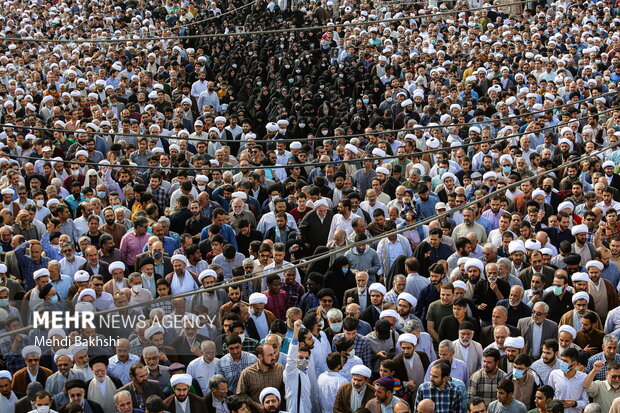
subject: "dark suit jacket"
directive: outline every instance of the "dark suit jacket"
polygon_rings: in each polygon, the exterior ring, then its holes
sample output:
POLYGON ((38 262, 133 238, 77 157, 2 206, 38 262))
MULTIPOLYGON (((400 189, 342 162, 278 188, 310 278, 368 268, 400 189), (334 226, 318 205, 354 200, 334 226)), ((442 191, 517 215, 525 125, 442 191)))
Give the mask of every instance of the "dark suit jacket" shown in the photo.
MULTIPOLYGON (((162 277, 169 273, 173 272, 173 267, 169 257, 166 255, 164 255, 163 260, 164 270, 164 274, 158 274, 162 277)), ((136 264, 136 271, 139 271, 140 266, 142 260, 150 256, 150 252, 145 252, 137 255, 135 260, 136 264)))
MULTIPOLYGON (((355 287, 356 288, 352 288, 345 291, 343 301, 343 309, 349 304, 354 303, 359 305, 359 297, 357 288, 355 287), (352 301, 348 301, 351 297, 352 301)), ((370 305, 370 296, 367 288, 366 291, 366 297, 367 295, 366 301, 367 305, 370 305)))
MULTIPOLYGON (((84 403, 84 413, 99 413, 104 413, 103 408, 97 403, 93 401, 87 400, 85 398, 84 403), (90 408, 90 412, 88 410, 88 408, 90 408)), ((57 411, 60 413, 65 413, 65 409, 66 405, 64 405, 57 411)))
MULTIPOLYGON (((531 317, 526 317, 519 320, 517 327, 521 332, 521 336, 524 338, 525 344, 523 351, 523 353, 530 354, 532 350, 533 330, 533 325, 534 323, 531 317)), ((547 339, 557 339, 558 331, 557 323, 546 318, 543 322, 542 327, 541 345, 547 339)))
MULTIPOLYGON (((149 396, 153 395, 157 395, 163 400, 165 397, 163 390, 158 382, 154 380, 147 380, 147 382, 143 383, 142 387, 144 394, 144 400, 146 400, 149 396)), ((125 390, 129 391, 131 395, 133 406, 139 407, 137 399, 135 395, 136 392, 132 382, 130 382, 118 389, 118 391, 125 390)))
POLYGON ((365 321, 370 324, 373 329, 374 329, 375 324, 379 319, 380 313, 377 311, 373 305, 369 304, 369 305, 363 313, 361 319, 365 321))
MULTIPOLYGON (((112 278, 108 267, 110 266, 108 264, 100 260, 99 263, 99 274, 103 276, 105 282, 109 281, 112 278)), ((94 275, 93 271, 88 262, 87 262, 80 266, 81 271, 82 270, 83 270, 87 271, 90 275, 94 275)))
POLYGON ((299 225, 300 230, 304 244, 309 244, 308 250, 313 253, 318 246, 325 246, 329 235, 330 227, 334 214, 329 208, 322 225, 315 209, 304 216, 299 225))
MULTIPOLYGON (((612 177, 612 181, 608 183, 609 187, 613 188, 620 193, 620 175, 616 174, 615 173, 612 177)), ((618 201, 615 196, 614 195, 614 200, 618 201)), ((609 179, 605 176, 607 179, 609 182, 609 179)))
MULTIPOLYGON (((490 324, 489 326, 483 327, 481 331, 481 344, 484 348, 494 342, 494 335, 493 337, 494 330, 494 326, 490 324)), ((513 326, 507 325, 510 331, 510 337, 517 337, 521 335, 520 330, 513 326)))
MULTIPOLYGON (((207 413, 216 413, 215 407, 213 405, 213 393, 211 392, 206 396, 204 397, 204 401, 207 411, 207 413)), ((233 394, 235 394, 230 391, 229 390, 228 395, 229 396, 233 394)))
POLYGON ((14 413, 27 413, 33 410, 33 405, 29 398, 27 397, 21 397, 15 404, 14 409, 14 413))
MULTIPOLYGON (((203 398, 190 393, 188 394, 189 402, 189 412, 194 413, 207 413, 207 409, 203 398)), ((176 413, 176 408, 175 397, 176 396, 172 395, 167 398, 164 401, 165 410, 171 413, 176 413)))
MULTIPOLYGON (((192 353, 188 343, 185 336, 180 336, 173 342, 172 347, 177 351, 177 355, 180 362, 186 366, 193 360, 197 357, 192 353)), ((204 340, 208 340, 208 337, 198 334, 196 340, 198 344, 202 343, 204 340)))
MULTIPOLYGON (((532 276, 534 272, 534 270, 531 266, 524 269, 519 272, 518 277, 522 282, 526 289, 530 287, 531 283, 532 276)), ((547 288, 553 284, 553 279, 555 272, 551 267, 547 266, 543 266, 542 271, 543 277, 545 281, 547 288)))

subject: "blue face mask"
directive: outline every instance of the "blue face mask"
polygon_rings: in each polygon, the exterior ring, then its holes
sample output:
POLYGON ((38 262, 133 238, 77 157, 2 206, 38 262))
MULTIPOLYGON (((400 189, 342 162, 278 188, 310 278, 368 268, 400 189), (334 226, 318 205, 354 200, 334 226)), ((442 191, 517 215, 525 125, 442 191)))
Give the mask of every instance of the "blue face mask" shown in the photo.
POLYGON ((553 291, 556 296, 560 296, 563 292, 563 290, 562 286, 554 286, 554 287, 553 291))
POLYGON ((560 370, 565 373, 568 373, 571 369, 570 365, 567 363, 563 361, 560 364, 560 370))
POLYGON ((439 172, 438 170, 440 176, 447 172, 447 170, 442 168, 443 169, 439 169, 439 172))
POLYGON ((8 307, 9 303, 9 299, 0 299, 0 307, 8 307))
POLYGON ((367 105, 369 103, 369 99, 364 99, 362 100, 365 105, 367 105))
POLYGON ((343 274, 347 274, 349 270, 348 268, 342 268, 342 270, 343 274))
POLYGON ((519 369, 515 369, 513 372, 513 375, 515 379, 520 379, 524 377, 525 373, 524 371, 519 369))
POLYGON ((106 193, 105 191, 99 191, 97 194, 99 198, 105 198, 107 194, 106 193))
POLYGON ((59 300, 58 296, 56 295, 54 296, 52 296, 50 300, 52 301, 50 302, 58 302, 59 300))
POLYGON ((502 168, 505 173, 509 173, 511 170, 511 166, 503 166, 502 168))

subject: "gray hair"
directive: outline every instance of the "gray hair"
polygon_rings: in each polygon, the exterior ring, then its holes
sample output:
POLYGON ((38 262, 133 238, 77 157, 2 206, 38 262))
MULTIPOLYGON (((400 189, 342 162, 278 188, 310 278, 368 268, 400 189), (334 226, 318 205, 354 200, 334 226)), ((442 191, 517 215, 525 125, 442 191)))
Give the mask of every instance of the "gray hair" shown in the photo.
POLYGON ((406 280, 406 276, 402 274, 399 274, 394 277, 393 283, 394 285, 397 280, 404 280, 402 279, 406 280))
POLYGON ((270 337, 276 337, 278 341, 278 345, 281 345, 282 343, 282 337, 277 334, 271 333, 272 334, 268 334, 265 338, 265 340, 270 337))
POLYGON ((8 287, 2 286, 4 287, 0 287, 0 293, 5 292, 8 294, 10 294, 10 291, 8 287))
POLYGON ((453 341, 445 339, 447 340, 442 340, 439 344, 438 348, 445 347, 443 348, 448 348, 448 350, 452 352, 453 351, 455 350, 454 346, 453 341))
POLYGON ((602 409, 600 405, 597 403, 588 403, 590 404, 586 405, 583 411, 585 413, 602 413, 602 409))
POLYGON ((543 307, 543 312, 546 314, 550 313, 549 312, 549 308, 548 304, 543 301, 539 301, 534 304, 533 308, 538 307, 543 307))
POLYGON ((616 345, 617 345, 619 341, 618 337, 612 334, 606 334, 603 339, 603 346, 606 346, 611 343, 616 343, 616 345))
POLYGON ((343 314, 342 314, 341 310, 340 310, 336 308, 332 308, 327 312, 326 316, 328 320, 336 319, 340 318, 341 319, 343 318, 343 314))
POLYGON ((227 379, 222 375, 220 374, 216 374, 209 379, 209 381, 208 385, 210 389, 213 388, 218 388, 221 383, 228 383, 227 379))
POLYGON ((405 332, 410 333, 414 331, 422 331, 422 325, 419 320, 414 319, 406 321, 404 327, 405 332))
POLYGON ((492 243, 487 243, 482 247, 485 249, 489 249, 495 252, 497 251, 497 247, 492 243))
POLYGON ((504 316, 508 316, 508 309, 507 311, 506 307, 500 305, 495 307, 494 306, 494 310, 498 310, 502 312, 504 316))
POLYGON ((495 327, 494 331, 496 331, 500 329, 503 329, 506 334, 508 335, 510 334, 510 330, 507 325, 500 325, 495 327))
POLYGON ((129 391, 125 390, 121 390, 114 394, 114 400, 115 404, 119 402, 119 399, 123 397, 128 397, 131 401, 131 395, 129 391))
POLYGON ((167 217, 160 217, 157 222, 169 227, 170 225, 170 219, 167 217))
POLYGON ((205 340, 201 342, 200 348, 202 352, 205 352, 206 350, 207 345, 211 345, 215 346, 215 344, 213 341, 209 340, 205 340))
POLYGON ((161 308, 153 308, 149 313, 149 317, 151 320, 157 318, 156 316, 159 316, 159 318, 163 318, 165 315, 165 311, 161 308))
POLYGON ((149 354, 154 354, 158 356, 159 356, 159 349, 155 346, 148 346, 142 349, 142 356, 145 357, 149 354))

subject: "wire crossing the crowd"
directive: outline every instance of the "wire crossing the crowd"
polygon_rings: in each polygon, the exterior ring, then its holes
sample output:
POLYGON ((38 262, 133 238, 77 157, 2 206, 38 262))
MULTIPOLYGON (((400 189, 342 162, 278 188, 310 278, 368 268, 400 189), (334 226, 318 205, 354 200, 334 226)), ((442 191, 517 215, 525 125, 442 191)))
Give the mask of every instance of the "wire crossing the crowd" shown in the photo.
MULTIPOLYGON (((579 159, 564 163, 561 165, 545 172, 507 185, 501 189, 493 191, 486 195, 463 204, 443 213, 437 214, 408 226, 381 234, 364 240, 333 249, 326 253, 296 264, 292 264, 283 269, 267 272, 237 281, 223 282, 215 286, 164 297, 157 298, 152 300, 117 308, 94 312, 94 314, 100 316, 113 313, 122 310, 126 310, 136 308, 143 308, 149 305, 167 300, 189 297, 199 294, 213 291, 230 286, 235 286, 265 278, 271 275, 279 274, 290 269, 295 269, 336 255, 362 244, 368 244, 383 239, 392 235, 396 235, 416 228, 429 223, 440 218, 448 216, 454 212, 463 210, 475 204, 488 199, 495 195, 501 194, 526 182, 533 180, 538 179, 542 176, 547 176, 553 173, 573 165, 577 165, 585 159, 601 154, 620 145, 620 141, 618 141, 608 146, 580 156, 579 159)), ((4 333, 0 334, 0 339, 4 337, 31 330, 35 326, 30 325, 4 333)))
POLYGON ((454 15, 463 12, 490 10, 500 8, 504 8, 529 3, 529 1, 524 1, 513 2, 452 11, 435 13, 431 15, 420 15, 408 16, 379 20, 370 20, 351 23, 336 23, 328 25, 324 25, 301 27, 294 27, 283 29, 276 29, 255 31, 188 35, 180 36, 168 36, 133 38, 122 39, 114 38, 107 39, 103 38, 73 39, 47 39, 27 37, 10 37, 0 38, 5 42, 24 42, 47 43, 61 44, 66 43, 131 43, 151 41, 170 40, 199 39, 235 37, 258 35, 265 35, 281 33, 302 32, 329 29, 331 30, 337 27, 361 26, 415 19, 431 19, 442 16, 449 15, 454 15))
MULTIPOLYGON (((619 92, 615 91, 601 94, 597 96, 592 96, 577 101, 573 101, 552 107, 518 114, 509 116, 495 120, 489 120, 471 123, 455 123, 447 125, 416 125, 416 127, 410 128, 393 129, 378 131, 374 131, 370 133, 362 133, 316 137, 310 137, 298 139, 292 138, 286 138, 273 140, 261 139, 244 140, 226 139, 191 138, 192 141, 197 141, 227 143, 246 143, 250 141, 255 143, 284 142, 308 141, 312 142, 317 141, 354 138, 355 137, 363 137, 371 135, 381 135, 405 132, 412 132, 420 130, 429 130, 446 128, 451 127, 469 127, 496 122, 506 121, 557 110, 566 107, 575 106, 588 101, 611 96, 617 96, 619 92)), ((171 136, 141 133, 107 132, 99 132, 82 130, 78 133, 83 133, 88 135, 105 136, 119 136, 143 137, 175 139, 184 139, 177 136, 171 136)), ((76 130, 19 125, 0 123, 0 127, 7 128, 34 130, 49 132, 59 132, 71 134, 77 133, 76 130)))
MULTIPOLYGON (((572 123, 598 116, 607 113, 619 110, 620 106, 616 106, 594 114, 585 115, 581 117, 553 125, 535 129, 535 130, 488 139, 465 143, 444 148, 429 149, 411 154, 396 154, 389 156, 378 156, 350 159, 336 160, 328 162, 314 162, 298 163, 283 165, 260 165, 245 167, 236 166, 226 167, 204 167, 200 168, 167 166, 166 169, 175 170, 188 170, 197 172, 204 171, 236 171, 266 169, 278 169, 295 167, 314 166, 314 167, 338 164, 356 163, 368 160, 376 161, 381 160, 388 160, 404 158, 412 156, 423 156, 423 155, 463 148, 484 143, 491 143, 495 142, 523 136, 568 125, 572 123)), ((107 165, 95 162, 71 160, 62 160, 65 162, 81 165, 92 166, 107 166, 115 168, 132 167, 143 169, 153 169, 162 168, 159 166, 134 166, 118 164, 112 165, 107 165)), ((15 155, 9 155, 11 159, 26 159, 34 161, 42 159, 25 156, 15 155)), ((273 140, 274 144, 280 140, 273 140)), ((50 163, 55 159, 49 159, 50 163)))

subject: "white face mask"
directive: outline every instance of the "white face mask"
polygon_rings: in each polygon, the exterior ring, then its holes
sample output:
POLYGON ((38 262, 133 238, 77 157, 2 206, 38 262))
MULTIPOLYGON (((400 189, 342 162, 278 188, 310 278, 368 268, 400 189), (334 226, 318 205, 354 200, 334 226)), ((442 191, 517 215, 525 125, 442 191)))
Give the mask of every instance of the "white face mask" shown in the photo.
POLYGON ((245 338, 245 333, 243 333, 239 335, 239 337, 242 342, 242 344, 245 338))
POLYGON ((134 285, 133 284, 132 289, 135 293, 139 293, 142 288, 142 284, 136 284, 138 285, 134 285))
POLYGON ((36 410, 37 412, 38 413, 48 413, 50 410, 50 406, 37 406, 36 410))
POLYGON ((44 203, 44 200, 36 200, 36 206, 39 208, 43 207, 44 203))

